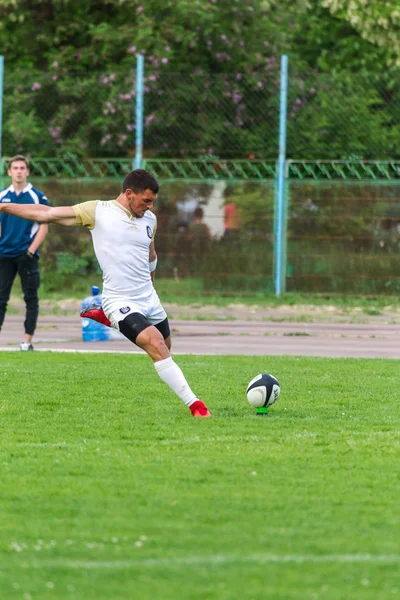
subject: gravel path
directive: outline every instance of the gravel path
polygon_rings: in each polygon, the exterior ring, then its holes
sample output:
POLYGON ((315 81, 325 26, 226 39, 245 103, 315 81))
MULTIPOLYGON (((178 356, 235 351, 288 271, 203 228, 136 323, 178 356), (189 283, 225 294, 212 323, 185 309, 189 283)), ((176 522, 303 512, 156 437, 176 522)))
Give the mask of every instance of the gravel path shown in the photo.
MULTIPOLYGON (((173 353, 191 354, 282 355, 298 355, 336 357, 381 358, 400 359, 400 325, 397 315, 369 317, 368 322, 354 322, 354 316, 337 316, 330 315, 330 320, 314 322, 301 321, 301 315, 283 317, 283 311, 269 315, 247 312, 248 321, 242 318, 243 312, 236 311, 235 316, 228 314, 226 309, 217 309, 218 313, 211 316, 220 320, 188 320, 189 315, 185 313, 185 319, 175 317, 170 307, 166 307, 171 315, 170 322, 173 339, 173 353)), ((48 314, 40 317, 34 340, 35 350, 78 351, 143 352, 124 338, 105 342, 83 342, 81 336, 81 324, 78 316, 57 316, 48 314)), ((17 350, 23 333, 23 315, 7 315, 0 337, 0 350, 17 350)), ((176 307, 175 314, 183 311, 182 307, 176 307)), ((206 316, 197 310, 197 318, 206 316)), ((208 307, 209 315, 212 310, 208 307)))

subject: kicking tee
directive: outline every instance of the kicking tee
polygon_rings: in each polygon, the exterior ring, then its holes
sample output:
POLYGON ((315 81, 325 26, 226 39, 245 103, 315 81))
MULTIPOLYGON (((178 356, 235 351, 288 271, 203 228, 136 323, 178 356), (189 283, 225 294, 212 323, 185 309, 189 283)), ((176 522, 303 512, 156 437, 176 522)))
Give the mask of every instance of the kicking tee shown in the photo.
POLYGON ((117 300, 123 299, 129 301, 146 299, 152 294, 153 288, 149 267, 149 247, 155 235, 157 224, 156 216, 149 210, 140 218, 136 218, 116 200, 104 201, 97 200, 85 202, 73 206, 77 224, 88 228, 92 235, 94 250, 103 274, 103 310, 107 313, 109 307, 117 300))

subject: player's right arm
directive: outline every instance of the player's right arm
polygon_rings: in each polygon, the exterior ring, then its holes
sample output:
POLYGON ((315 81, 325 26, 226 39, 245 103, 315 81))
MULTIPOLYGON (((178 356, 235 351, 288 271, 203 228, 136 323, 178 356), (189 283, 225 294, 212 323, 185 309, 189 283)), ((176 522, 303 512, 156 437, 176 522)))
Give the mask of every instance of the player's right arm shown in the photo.
POLYGON ((52 207, 41 204, 23 204, 23 205, 12 203, 0 203, 0 213, 2 212, 36 222, 41 223, 48 223, 52 222, 67 226, 77 225, 76 214, 72 206, 60 207, 52 207))

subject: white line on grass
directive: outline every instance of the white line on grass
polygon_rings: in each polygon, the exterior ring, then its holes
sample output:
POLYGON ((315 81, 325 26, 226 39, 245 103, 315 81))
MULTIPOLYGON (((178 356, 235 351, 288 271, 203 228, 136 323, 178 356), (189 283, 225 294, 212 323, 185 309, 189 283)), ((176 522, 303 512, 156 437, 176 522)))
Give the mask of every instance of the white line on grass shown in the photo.
POLYGON ((298 564, 309 563, 348 564, 359 563, 400 564, 400 555, 349 554, 307 555, 252 554, 247 556, 225 555, 196 556, 127 560, 114 560, 101 561, 58 559, 20 563, 22 568, 51 568, 55 567, 75 569, 115 569, 148 568, 178 565, 211 565, 241 563, 263 564, 270 563, 286 564, 291 563, 298 564))
MULTIPOLYGON (((69 353, 77 353, 90 354, 94 353, 107 354, 145 354, 143 350, 128 350, 124 351, 118 350, 87 349, 74 349, 52 348, 41 348, 35 347, 35 352, 69 353)), ((0 347, 0 352, 20 352, 19 348, 0 347)))
MULTIPOLYGON (((39 348, 35 345, 35 352, 69 353, 90 354, 123 354, 146 355, 145 351, 140 349, 126 350, 116 350, 90 349, 46 348, 39 348)), ((180 352, 174 351, 174 355, 186 355, 201 356, 205 355, 209 356, 220 356, 220 353, 206 352, 197 351, 196 353, 186 352, 180 352)), ((16 352, 20 353, 20 349, 16 348, 0 347, 0 352, 16 352)))

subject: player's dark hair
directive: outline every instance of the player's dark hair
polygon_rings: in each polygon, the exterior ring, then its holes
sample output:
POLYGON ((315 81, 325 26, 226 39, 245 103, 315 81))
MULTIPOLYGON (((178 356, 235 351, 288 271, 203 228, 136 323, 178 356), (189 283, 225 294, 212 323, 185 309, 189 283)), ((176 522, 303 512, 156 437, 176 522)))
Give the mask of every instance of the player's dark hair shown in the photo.
POLYGON ((125 178, 123 182, 122 191, 124 192, 128 189, 130 189, 136 193, 143 192, 147 189, 150 189, 154 193, 158 193, 159 189, 159 185, 157 181, 153 175, 148 171, 144 169, 135 169, 128 174, 125 178))
POLYGON ((21 155, 16 155, 9 159, 8 169, 12 167, 10 166, 14 163, 13 162, 21 161, 25 162, 26 165, 29 170, 29 162, 27 158, 25 156, 21 155))

